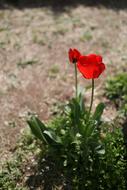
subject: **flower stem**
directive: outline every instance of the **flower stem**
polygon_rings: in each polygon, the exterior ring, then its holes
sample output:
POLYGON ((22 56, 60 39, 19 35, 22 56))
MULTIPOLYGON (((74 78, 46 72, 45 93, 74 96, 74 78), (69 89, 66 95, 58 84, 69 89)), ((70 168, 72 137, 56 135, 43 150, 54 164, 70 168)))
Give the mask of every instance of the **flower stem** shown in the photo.
POLYGON ((90 106, 88 114, 88 119, 89 119, 92 107, 93 103, 94 91, 94 79, 92 79, 92 87, 91 100, 90 106))
POLYGON ((75 95, 76 99, 78 95, 78 86, 77 73, 77 67, 76 63, 74 63, 75 71, 75 95))

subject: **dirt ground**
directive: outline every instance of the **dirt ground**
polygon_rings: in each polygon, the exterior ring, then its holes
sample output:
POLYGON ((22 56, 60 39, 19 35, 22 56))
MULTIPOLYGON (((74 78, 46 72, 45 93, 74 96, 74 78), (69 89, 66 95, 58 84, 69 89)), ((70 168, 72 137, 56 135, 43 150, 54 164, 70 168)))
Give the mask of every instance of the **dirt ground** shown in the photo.
MULTIPOLYGON (((109 76, 127 69, 127 10, 122 8, 118 9, 110 8, 103 5, 95 6, 90 6, 83 4, 79 4, 75 6, 65 6, 64 9, 54 9, 50 6, 34 7, 31 8, 27 6, 20 9, 20 7, 14 7, 10 5, 0 9, 0 114, 0 156, 2 161, 9 157, 13 151, 16 142, 20 136, 22 131, 26 127, 25 118, 30 111, 38 114, 42 120, 48 120, 52 115, 54 105, 59 102, 64 102, 72 96, 74 84, 73 65, 68 64, 68 57, 67 52, 70 47, 75 47, 85 54, 92 53, 98 53, 102 55, 107 68, 106 71, 101 78, 97 80, 96 89, 96 103, 102 94, 102 89, 105 85, 105 79, 109 76)), ((88 82, 79 75, 80 84, 84 87, 89 85, 90 81, 88 82)), ((113 110, 110 108, 110 116, 113 110)), ((89 90, 87 93, 87 97, 89 97, 89 90)))

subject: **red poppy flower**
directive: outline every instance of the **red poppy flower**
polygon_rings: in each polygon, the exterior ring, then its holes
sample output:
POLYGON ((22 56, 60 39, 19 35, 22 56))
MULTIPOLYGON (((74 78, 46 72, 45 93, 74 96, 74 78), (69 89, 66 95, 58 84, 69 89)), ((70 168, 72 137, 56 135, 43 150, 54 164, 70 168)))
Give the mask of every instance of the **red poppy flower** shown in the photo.
POLYGON ((76 49, 70 49, 68 53, 69 55, 69 59, 71 63, 76 63, 79 59, 80 55, 81 56, 80 52, 76 49))
POLYGON ((102 57, 99 55, 93 54, 89 54, 91 55, 84 56, 80 56, 79 60, 78 61, 77 66, 79 70, 86 79, 91 79, 98 78, 100 75, 105 69, 105 65, 102 61, 102 57))

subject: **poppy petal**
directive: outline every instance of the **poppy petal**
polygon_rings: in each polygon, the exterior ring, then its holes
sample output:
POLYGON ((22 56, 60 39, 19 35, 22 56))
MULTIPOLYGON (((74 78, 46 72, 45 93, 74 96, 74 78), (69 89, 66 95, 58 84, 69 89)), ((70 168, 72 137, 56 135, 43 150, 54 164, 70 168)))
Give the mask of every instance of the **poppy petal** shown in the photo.
POLYGON ((102 57, 99 55, 93 54, 89 54, 91 55, 84 56, 80 56, 80 58, 78 62, 77 66, 79 70, 85 78, 90 79, 94 78, 98 78, 103 71, 105 70, 105 66, 103 62, 102 64, 102 57))

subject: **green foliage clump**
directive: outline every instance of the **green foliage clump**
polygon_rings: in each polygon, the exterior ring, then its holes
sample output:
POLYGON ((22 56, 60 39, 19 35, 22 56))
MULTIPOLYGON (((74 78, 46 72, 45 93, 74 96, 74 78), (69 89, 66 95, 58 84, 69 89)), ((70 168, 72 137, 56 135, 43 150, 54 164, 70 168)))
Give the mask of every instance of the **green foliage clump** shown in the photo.
POLYGON ((28 130, 25 130, 23 134, 21 139, 20 140, 17 144, 15 148, 16 148, 16 150, 11 159, 3 164, 1 169, 0 172, 0 190, 28 190, 28 188, 24 186, 21 182, 23 179, 24 171, 23 164, 24 164, 28 161, 29 155, 33 154, 34 151, 34 155, 37 151, 38 147, 37 143, 35 146, 35 142, 33 137, 29 132, 28 130))
POLYGON ((127 75, 126 73, 122 73, 120 74, 119 74, 115 76, 108 79, 106 85, 106 96, 115 103, 116 107, 120 109, 126 116, 127 114, 127 75))
POLYGON ((47 151, 46 152, 47 155, 51 157, 57 168, 62 174, 65 178, 66 185, 68 185, 71 189, 80 190, 91 190, 119 189, 124 190, 126 189, 125 184, 126 183, 124 175, 125 167, 126 164, 124 158, 125 154, 125 150, 122 132, 118 129, 112 130, 111 132, 111 126, 108 127, 108 124, 104 124, 101 120, 101 116, 104 108, 103 102, 98 105, 94 114, 90 115, 85 108, 83 103, 83 99, 81 95, 77 98, 73 98, 67 106, 63 115, 58 117, 51 122, 47 126, 38 119, 37 117, 33 116, 27 121, 34 135, 43 142, 47 151))

